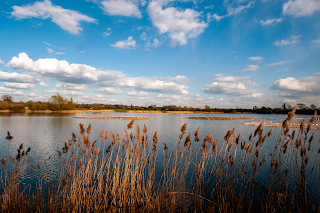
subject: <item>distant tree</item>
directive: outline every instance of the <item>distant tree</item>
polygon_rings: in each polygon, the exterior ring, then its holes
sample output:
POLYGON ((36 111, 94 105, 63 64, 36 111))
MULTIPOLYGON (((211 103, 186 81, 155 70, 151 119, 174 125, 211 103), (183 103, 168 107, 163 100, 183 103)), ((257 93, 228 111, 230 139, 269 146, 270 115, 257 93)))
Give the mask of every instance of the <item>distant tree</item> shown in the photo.
POLYGON ((284 111, 285 109, 286 111, 286 104, 284 102, 282 107, 284 111))
POLYGON ((204 111, 208 112, 212 111, 211 110, 210 106, 206 105, 205 104, 204 111))
POLYGON ((62 96, 58 94, 55 94, 50 97, 52 98, 49 98, 49 102, 53 104, 56 104, 63 105, 68 103, 68 99, 63 97, 62 96))
POLYGON ((71 97, 70 99, 70 103, 73 104, 73 98, 71 97))
POLYGON ((311 104, 310 107, 312 110, 316 110, 317 108, 317 106, 313 104, 311 104))
POLYGON ((13 99, 13 97, 9 95, 2 95, 1 98, 2 100, 8 102, 8 103, 12 103, 13 99))
POLYGON ((290 110, 292 109, 292 106, 288 104, 286 107, 289 111, 290 110))
POLYGON ((302 110, 306 109, 306 105, 302 103, 298 103, 297 105, 297 109, 302 110))

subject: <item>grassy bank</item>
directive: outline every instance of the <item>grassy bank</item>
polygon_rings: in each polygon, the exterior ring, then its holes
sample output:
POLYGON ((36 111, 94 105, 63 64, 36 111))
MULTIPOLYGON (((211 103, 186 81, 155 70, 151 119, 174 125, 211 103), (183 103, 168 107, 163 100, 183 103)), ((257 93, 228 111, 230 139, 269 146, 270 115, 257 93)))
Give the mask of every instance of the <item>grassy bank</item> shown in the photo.
MULTIPOLYGON (((180 134, 173 148, 169 150, 166 143, 158 140, 157 132, 149 134, 147 127, 134 126, 134 119, 129 123, 123 134, 115 134, 107 130, 103 130, 100 135, 100 141, 90 141, 91 124, 86 130, 81 123, 79 135, 74 134, 61 150, 57 150, 56 155, 48 159, 61 158, 61 172, 59 177, 54 177, 56 184, 53 188, 52 183, 45 181, 51 175, 49 167, 44 173, 39 173, 39 181, 38 186, 34 193, 28 193, 19 187, 19 176, 24 169, 30 166, 26 161, 32 154, 32 150, 24 149, 22 144, 18 149, 16 156, 5 156, 1 158, 2 191, 0 202, 1 212, 319 212, 320 203, 318 202, 320 165, 317 159, 313 162, 309 161, 311 154, 320 152, 314 149, 315 143, 308 129, 301 128, 292 132, 289 128, 288 123, 294 115, 294 109, 282 125, 282 129, 273 149, 268 151, 264 155, 264 146, 272 132, 264 133, 262 124, 258 126, 248 139, 242 139, 234 127, 226 133, 223 141, 215 141, 209 133, 203 138, 199 138, 199 129, 193 134, 187 132, 187 123, 182 126, 180 134), (160 161, 163 166, 160 171, 154 166, 160 161), (258 178, 264 172, 269 175, 264 179, 258 178), (14 168, 14 172, 9 173, 7 168, 14 168), (43 190, 51 185, 48 191, 43 190), (161 175, 157 181, 157 175, 161 175)), ((48 164, 44 162, 40 162, 33 165, 35 172, 48 164)), ((8 133, 8 143, 13 137, 8 133)), ((314 121, 315 117, 310 120, 310 124, 314 121)))

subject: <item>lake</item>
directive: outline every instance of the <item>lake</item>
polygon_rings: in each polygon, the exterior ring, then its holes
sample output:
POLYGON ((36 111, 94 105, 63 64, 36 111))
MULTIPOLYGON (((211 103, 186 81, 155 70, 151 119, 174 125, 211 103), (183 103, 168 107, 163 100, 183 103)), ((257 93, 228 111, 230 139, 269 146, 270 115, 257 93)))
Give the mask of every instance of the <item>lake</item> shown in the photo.
MULTIPOLYGON (((85 128, 91 123, 92 127, 91 141, 98 140, 103 128, 116 134, 120 131, 121 137, 130 120, 120 119, 78 119, 73 116, 143 116, 152 118, 148 120, 136 120, 132 131, 136 131, 136 125, 139 125, 142 131, 144 123, 148 129, 149 142, 152 142, 152 136, 157 130, 160 150, 164 140, 170 151, 176 142, 180 133, 180 129, 183 124, 187 122, 187 135, 190 131, 194 140, 194 133, 200 126, 200 139, 203 141, 206 134, 209 133, 214 136, 214 140, 223 141, 225 135, 228 130, 236 126, 236 132, 241 134, 241 141, 248 141, 248 136, 258 127, 244 125, 243 122, 262 122, 254 119, 267 119, 265 122, 281 123, 283 121, 275 119, 284 119, 287 115, 268 114, 264 115, 260 114, 209 114, 211 113, 187 114, 151 113, 138 114, 128 113, 92 113, 70 114, 50 113, 52 114, 28 113, 0 113, 0 158, 6 156, 8 151, 14 156, 16 155, 18 146, 23 142, 25 150, 28 146, 32 149, 28 157, 28 163, 35 165, 39 162, 42 166, 40 172, 45 172, 44 162, 48 162, 48 167, 55 176, 59 175, 61 167, 56 149, 61 151, 65 142, 72 138, 72 132, 79 136, 79 124, 83 123, 85 128), (194 120, 186 119, 186 117, 199 117, 197 116, 218 117, 244 117, 251 118, 254 120, 226 120, 222 121, 214 120, 194 120), (15 139, 9 141, 5 140, 8 130, 15 139), (50 155, 52 159, 48 161, 50 155)), ((27 166, 23 172, 20 179, 22 185, 30 185, 33 187, 37 183, 40 173, 31 168, 31 166, 27 166)), ((263 151, 268 151, 272 150, 280 132, 280 128, 275 127, 272 136, 268 139, 263 151)), ((320 130, 310 130, 314 135, 314 144, 317 151, 320 147, 320 130)), ((104 144, 100 144, 101 148, 106 147, 111 143, 111 138, 104 144)), ((270 131, 272 127, 263 127, 265 135, 270 131)), ((296 118, 313 117, 306 115, 296 115, 296 118)), ((314 161, 318 155, 310 156, 310 161, 314 161)), ((158 159, 162 158, 162 150, 158 154, 158 159)), ((161 168, 161 159, 156 167, 161 168)), ((202 142, 200 142, 196 146, 201 147, 202 142)), ((293 123, 299 123, 302 121, 293 121, 293 123)), ((315 124, 320 124, 316 119, 315 124)))

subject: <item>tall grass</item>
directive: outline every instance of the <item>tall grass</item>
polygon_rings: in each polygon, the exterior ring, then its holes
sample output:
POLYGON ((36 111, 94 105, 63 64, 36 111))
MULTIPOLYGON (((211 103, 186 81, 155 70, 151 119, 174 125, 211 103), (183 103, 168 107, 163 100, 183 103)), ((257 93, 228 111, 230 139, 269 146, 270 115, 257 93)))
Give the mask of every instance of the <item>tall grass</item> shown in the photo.
MULTIPOLYGON (((23 144, 19 147, 17 155, 8 162, 9 154, 2 159, 1 175, 3 191, 0 198, 1 212, 319 212, 319 180, 320 167, 318 159, 309 162, 310 155, 314 152, 320 152, 314 149, 313 135, 309 132, 310 128, 304 129, 303 125, 298 131, 289 130, 288 123, 295 114, 295 109, 288 114, 288 118, 283 122, 281 131, 275 144, 274 150, 268 152, 263 150, 265 144, 273 129, 264 135, 262 124, 251 134, 247 141, 241 140, 241 135, 236 133, 236 129, 229 130, 222 141, 213 140, 213 135, 207 134, 202 140, 199 135, 199 129, 193 134, 186 134, 187 128, 187 123, 182 126, 180 135, 175 144, 173 149, 169 150, 165 142, 158 142, 157 131, 149 137, 146 125, 141 129, 138 125, 133 130, 134 120, 129 123, 123 135, 115 134, 110 131, 103 130, 100 135, 100 141, 90 141, 91 124, 86 130, 81 123, 79 136, 74 135, 54 157, 62 158, 61 171, 59 177, 54 177, 56 184, 54 188, 46 179, 51 175, 49 170, 39 175, 39 182, 35 191, 28 193, 19 188, 19 176, 26 165, 27 151, 23 151, 23 144), (159 178, 157 165, 160 161, 163 165, 159 178), (14 168, 14 172, 8 172, 11 164, 14 168)), ((316 118, 316 113, 309 122, 310 126, 316 118)), ((41 169, 38 163, 34 170, 41 169)))

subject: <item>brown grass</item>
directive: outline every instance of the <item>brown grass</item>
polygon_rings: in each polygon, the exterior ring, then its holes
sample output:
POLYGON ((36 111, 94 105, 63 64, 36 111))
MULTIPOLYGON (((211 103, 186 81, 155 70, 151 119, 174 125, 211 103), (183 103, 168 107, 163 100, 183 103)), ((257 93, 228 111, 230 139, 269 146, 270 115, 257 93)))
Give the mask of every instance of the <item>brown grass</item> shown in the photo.
POLYGON ((100 135, 100 141, 93 141, 89 139, 91 132, 91 124, 86 130, 81 123, 79 135, 73 134, 72 137, 54 157, 62 160, 60 176, 56 178, 57 185, 49 188, 44 181, 50 175, 50 169, 46 169, 46 173, 40 173, 41 169, 46 168, 47 162, 41 162, 32 167, 39 172, 39 182, 36 192, 32 193, 25 192, 19 188, 18 177, 27 164, 25 151, 21 145, 18 150, 19 157, 13 158, 8 155, 3 158, 1 170, 3 191, 0 197, 0 212, 7 212, 319 212, 319 180, 320 167, 318 159, 314 161, 308 161, 312 153, 318 154, 320 150, 315 150, 315 144, 308 128, 291 131, 288 124, 294 114, 294 110, 282 125, 282 129, 273 150, 265 151, 263 149, 268 137, 272 134, 272 130, 264 134, 262 124, 252 133, 247 141, 241 139, 241 135, 236 133, 236 129, 229 130, 226 134, 223 141, 215 141, 209 133, 203 138, 199 139, 199 128, 194 134, 196 138, 192 139, 191 134, 187 134, 187 123, 182 126, 180 134, 173 148, 169 150, 166 144, 158 141, 157 131, 148 138, 149 131, 145 125, 142 131, 139 126, 133 129, 134 121, 130 122, 122 137, 107 130, 103 130, 100 135), (265 181, 259 177, 267 168, 265 181), (160 169, 156 169, 156 164, 161 162, 164 166, 160 169), (12 174, 8 173, 8 167, 15 168, 12 174), (43 190, 48 187, 47 191, 43 190))

